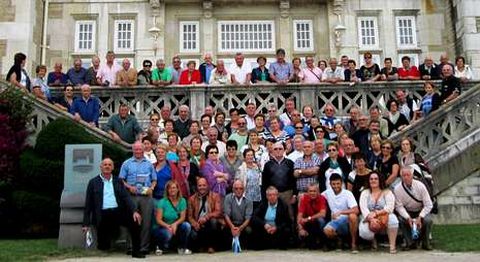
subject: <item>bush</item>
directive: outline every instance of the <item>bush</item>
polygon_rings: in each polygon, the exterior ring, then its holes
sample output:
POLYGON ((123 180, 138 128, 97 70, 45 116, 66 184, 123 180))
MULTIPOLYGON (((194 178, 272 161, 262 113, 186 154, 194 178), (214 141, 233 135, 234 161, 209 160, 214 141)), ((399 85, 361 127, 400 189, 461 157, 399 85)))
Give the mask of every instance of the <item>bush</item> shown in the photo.
POLYGON ((65 144, 94 144, 98 143, 103 144, 103 156, 112 158, 116 166, 116 170, 118 171, 121 164, 125 159, 129 157, 129 154, 123 151, 118 145, 108 142, 102 141, 96 137, 85 131, 83 127, 72 121, 67 119, 57 119, 46 126, 39 134, 36 141, 35 153, 40 156, 47 156, 51 160, 55 160, 64 161, 65 144))
POLYGON ((110 156, 115 163, 117 173, 125 159, 130 155, 115 144, 103 141, 85 131, 83 127, 68 119, 57 119, 48 124, 38 135, 35 148, 24 151, 19 160, 21 176, 15 177, 12 184, 0 183, 0 236, 56 236, 58 232, 60 210, 59 205, 61 194, 64 187, 64 153, 66 144, 103 144, 103 156, 110 156))
MULTIPOLYGON (((26 128, 26 124, 29 120, 29 116, 33 110, 31 101, 24 97, 25 94, 17 89, 17 87, 9 86, 5 90, 0 93, 0 183, 5 183, 9 184, 18 176, 19 170, 18 166, 20 154, 26 148, 26 140, 28 136, 28 132, 26 128)), ((0 88, 5 86, 6 84, 0 81, 0 88)))

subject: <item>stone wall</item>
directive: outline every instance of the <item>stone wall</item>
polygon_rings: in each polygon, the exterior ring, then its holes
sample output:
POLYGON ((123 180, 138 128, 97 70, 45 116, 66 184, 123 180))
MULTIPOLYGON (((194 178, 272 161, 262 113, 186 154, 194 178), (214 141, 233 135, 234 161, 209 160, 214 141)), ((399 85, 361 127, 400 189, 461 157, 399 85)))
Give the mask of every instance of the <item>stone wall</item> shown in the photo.
POLYGON ((480 170, 478 170, 454 186, 445 191, 438 197, 439 209, 439 214, 435 216, 435 222, 441 224, 449 224, 480 223, 480 170))
POLYGON ((15 21, 15 7, 12 2, 12 0, 0 0, 0 22, 11 22, 15 21))

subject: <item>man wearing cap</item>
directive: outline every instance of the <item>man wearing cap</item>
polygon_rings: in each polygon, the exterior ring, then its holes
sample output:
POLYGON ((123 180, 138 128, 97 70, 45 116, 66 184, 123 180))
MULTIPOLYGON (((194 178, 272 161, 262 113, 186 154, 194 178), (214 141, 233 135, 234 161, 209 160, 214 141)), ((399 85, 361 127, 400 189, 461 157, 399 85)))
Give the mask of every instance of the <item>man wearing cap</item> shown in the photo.
POLYGON ((138 72, 137 78, 138 82, 138 85, 151 85, 152 83, 152 74, 151 70, 152 66, 152 62, 149 60, 144 60, 142 66, 143 64, 143 69, 138 72))

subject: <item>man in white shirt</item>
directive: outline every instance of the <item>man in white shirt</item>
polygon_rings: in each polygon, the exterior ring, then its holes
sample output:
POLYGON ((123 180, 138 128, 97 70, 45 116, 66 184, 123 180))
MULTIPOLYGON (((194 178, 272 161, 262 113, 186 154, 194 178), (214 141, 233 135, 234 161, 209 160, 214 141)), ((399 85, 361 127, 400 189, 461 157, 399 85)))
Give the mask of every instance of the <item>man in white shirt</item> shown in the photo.
POLYGON ((330 58, 329 63, 330 67, 326 68, 322 77, 322 80, 330 83, 334 84, 341 81, 344 81, 344 72, 343 68, 337 66, 337 62, 336 58, 330 58))
POLYGON ((331 188, 326 190, 322 194, 327 200, 328 205, 331 211, 331 220, 324 228, 324 232, 327 238, 331 239, 335 239, 339 236, 347 235, 350 231, 351 241, 351 247, 352 253, 358 253, 358 249, 356 243, 358 227, 358 216, 359 210, 358 205, 352 193, 342 187, 342 178, 339 174, 335 173, 330 176, 330 184, 331 188))
POLYGON ((118 71, 122 70, 122 67, 114 62, 115 56, 114 52, 112 51, 108 51, 106 55, 106 64, 105 64, 101 66, 97 73, 97 81, 103 85, 104 86, 108 86, 113 87, 111 86, 115 85, 116 79, 116 75, 118 71))
POLYGON ((202 144, 201 149, 205 152, 206 147, 209 145, 216 145, 218 149, 219 157, 221 157, 225 155, 226 151, 226 145, 224 142, 217 140, 218 132, 218 130, 214 127, 210 127, 208 130, 207 135, 208 141, 202 144))
POLYGON ((231 80, 233 84, 240 85, 246 85, 250 84, 251 76, 252 69, 249 63, 244 63, 244 58, 243 54, 239 52, 240 53, 236 53, 235 58, 235 63, 231 65, 228 71, 231 75, 231 80))
POLYGON ((250 130, 255 128, 255 120, 256 106, 254 102, 252 101, 247 104, 246 109, 247 116, 246 114, 245 118, 247 125, 247 130, 250 130))

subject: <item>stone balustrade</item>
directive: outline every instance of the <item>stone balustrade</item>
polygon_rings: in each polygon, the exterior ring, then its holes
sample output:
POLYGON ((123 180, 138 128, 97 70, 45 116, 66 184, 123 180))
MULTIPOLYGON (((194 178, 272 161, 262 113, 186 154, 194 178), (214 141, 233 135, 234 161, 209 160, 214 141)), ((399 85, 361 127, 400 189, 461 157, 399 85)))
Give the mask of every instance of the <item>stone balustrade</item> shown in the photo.
MULTIPOLYGON (((190 107, 193 119, 199 119, 204 109, 208 105, 213 106, 215 110, 220 110, 227 113, 230 108, 238 108, 241 113, 245 113, 245 108, 249 101, 253 101, 257 106, 257 113, 267 113, 267 107, 269 103, 275 104, 280 112, 284 110, 285 100, 290 97, 295 99, 297 108, 301 109, 304 105, 312 105, 317 112, 322 112, 324 107, 328 103, 333 104, 337 111, 337 116, 346 116, 350 108, 355 105, 360 107, 365 114, 370 107, 377 105, 383 108, 386 101, 395 97, 395 90, 400 89, 408 90, 410 96, 419 101, 423 95, 423 81, 398 81, 390 82, 361 83, 352 86, 348 83, 311 85, 295 84, 290 84, 283 86, 272 85, 274 84, 241 86, 219 86, 209 85, 156 87, 150 86, 139 86, 127 88, 111 87, 92 87, 92 93, 101 100, 101 112, 100 123, 105 123, 110 116, 118 112, 118 108, 121 103, 128 104, 132 113, 142 122, 148 120, 149 115, 160 110, 165 105, 171 105, 173 115, 177 115, 179 106, 184 104, 190 107)), ((52 94, 57 95, 61 94, 62 89, 52 88, 52 94)), ((464 85, 464 91, 472 86, 477 82, 471 82, 464 85)), ((437 81, 437 86, 441 85, 437 81)), ((79 90, 75 91, 79 94, 79 90)))

